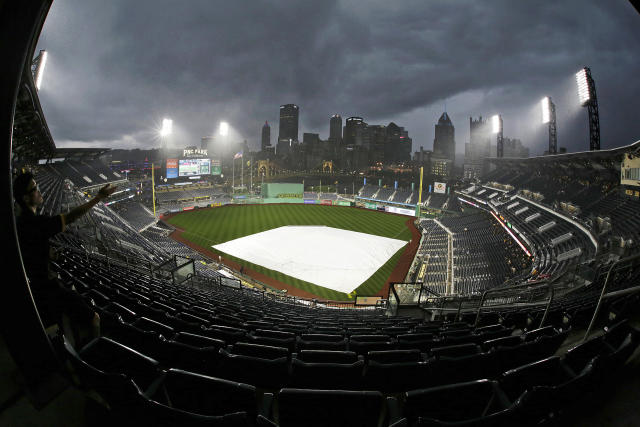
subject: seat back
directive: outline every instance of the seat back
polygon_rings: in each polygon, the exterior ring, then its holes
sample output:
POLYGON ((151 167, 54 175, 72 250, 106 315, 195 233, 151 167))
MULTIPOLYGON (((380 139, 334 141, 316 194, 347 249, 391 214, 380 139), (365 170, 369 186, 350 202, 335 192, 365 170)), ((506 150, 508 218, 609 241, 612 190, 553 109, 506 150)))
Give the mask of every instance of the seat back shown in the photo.
POLYGON ((278 395, 278 412, 277 421, 280 427, 298 426, 380 426, 381 419, 384 415, 385 402, 381 392, 368 391, 320 390, 306 390, 286 388, 280 391, 278 395))

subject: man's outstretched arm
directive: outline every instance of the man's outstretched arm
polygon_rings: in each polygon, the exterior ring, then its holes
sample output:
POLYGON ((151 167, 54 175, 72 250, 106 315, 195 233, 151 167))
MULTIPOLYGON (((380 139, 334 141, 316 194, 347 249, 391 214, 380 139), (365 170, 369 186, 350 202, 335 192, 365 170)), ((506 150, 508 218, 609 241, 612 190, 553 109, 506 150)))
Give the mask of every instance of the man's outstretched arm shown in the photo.
POLYGON ((98 194, 93 198, 89 201, 83 204, 78 206, 67 213, 62 215, 63 229, 68 224, 72 223, 81 217, 85 214, 98 203, 102 200, 107 198, 115 191, 116 187, 109 184, 107 184, 99 190, 98 194))

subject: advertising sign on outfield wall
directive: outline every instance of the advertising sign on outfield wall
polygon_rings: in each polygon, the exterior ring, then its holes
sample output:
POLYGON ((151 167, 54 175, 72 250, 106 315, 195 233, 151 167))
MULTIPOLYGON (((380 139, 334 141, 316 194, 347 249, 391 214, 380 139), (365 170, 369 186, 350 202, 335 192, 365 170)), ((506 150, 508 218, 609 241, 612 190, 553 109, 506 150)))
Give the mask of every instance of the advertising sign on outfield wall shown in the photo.
POLYGON ((304 204, 315 204, 316 202, 316 200, 314 199, 304 199, 304 204))
POLYGON ((382 297, 378 296, 372 296, 366 297, 360 296, 356 296, 356 300, 355 305, 366 305, 375 306, 377 302, 378 301, 383 299, 382 297))
POLYGON ((394 213, 404 215, 411 216, 415 216, 415 210, 409 209, 401 208, 390 206, 385 206, 385 211, 390 213, 394 213))
POLYGON ((375 203, 365 202, 365 207, 368 209, 377 209, 377 204, 375 203))
POLYGON ((352 202, 342 200, 338 200, 337 202, 336 200, 336 205, 341 206, 352 206, 352 202))
POLYGON ((332 200, 331 200, 324 199, 320 201, 321 205, 332 205, 332 200))

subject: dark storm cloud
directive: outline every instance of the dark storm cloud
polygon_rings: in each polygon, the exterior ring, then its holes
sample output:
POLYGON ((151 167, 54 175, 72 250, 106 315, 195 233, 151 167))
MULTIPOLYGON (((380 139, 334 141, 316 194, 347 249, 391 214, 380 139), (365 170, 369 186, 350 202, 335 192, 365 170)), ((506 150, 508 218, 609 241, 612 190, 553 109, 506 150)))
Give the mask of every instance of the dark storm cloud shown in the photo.
POLYGON ((242 138, 257 146, 262 123, 268 119, 272 126, 272 140, 277 138, 278 105, 296 102, 301 108, 301 132, 318 132, 326 138, 330 114, 360 115, 369 123, 387 123, 393 120, 410 131, 415 147, 431 148, 434 126, 445 102, 456 127, 458 152, 468 140, 468 117, 500 112, 504 116, 506 136, 521 138, 536 153, 544 150, 544 134, 531 111, 545 94, 553 97, 558 109, 559 142, 572 150, 584 149, 588 136, 585 112, 577 108, 573 74, 584 65, 589 65, 596 80, 600 104, 603 148, 628 144, 640 138, 640 123, 637 119, 639 83, 634 73, 640 68, 640 17, 627 2, 467 1, 378 1, 271 1, 235 2, 138 0, 88 3, 55 0, 39 44, 50 51, 50 64, 41 95, 46 115, 56 142, 72 141, 117 146, 157 146, 156 128, 163 116, 171 117, 179 130, 173 142, 180 146, 198 144, 200 137, 213 132, 219 120, 227 120, 242 138))

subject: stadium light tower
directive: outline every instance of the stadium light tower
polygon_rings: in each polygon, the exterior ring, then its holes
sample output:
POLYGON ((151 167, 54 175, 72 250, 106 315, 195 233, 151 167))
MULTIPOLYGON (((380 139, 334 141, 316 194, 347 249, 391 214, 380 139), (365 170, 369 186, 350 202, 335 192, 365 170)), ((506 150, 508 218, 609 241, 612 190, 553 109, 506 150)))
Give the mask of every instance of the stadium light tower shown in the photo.
POLYGON ((164 157, 166 158, 167 154, 167 137, 172 134, 172 119, 164 118, 162 122, 162 127, 160 131, 161 143, 161 150, 164 157))
POLYGON ((542 124, 548 124, 549 130, 549 148, 548 150, 549 154, 557 154, 557 139, 556 116, 556 112, 555 105, 549 97, 545 97, 541 100, 542 116, 542 124))
POLYGON ((229 126, 227 122, 221 121, 219 127, 219 134, 222 136, 227 136, 229 131, 229 126))
POLYGON ((502 158, 504 154, 503 130, 503 120, 501 115, 493 115, 492 118, 492 133, 497 134, 497 157, 502 158))
POLYGON ((161 136, 164 137, 170 135, 172 132, 172 120, 167 118, 164 118, 162 122, 162 127, 160 133, 161 136))
POLYGON ((588 67, 585 67, 576 73, 576 80, 578 88, 579 101, 582 106, 588 109, 590 141, 590 150, 600 150, 600 137, 599 116, 598 107, 595 84, 588 67))
POLYGON ((48 54, 46 50, 40 50, 38 56, 33 60, 31 69, 34 77, 36 89, 40 90, 45 67, 46 66, 47 58, 48 54))

